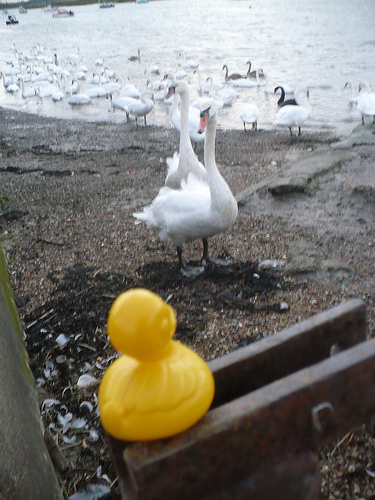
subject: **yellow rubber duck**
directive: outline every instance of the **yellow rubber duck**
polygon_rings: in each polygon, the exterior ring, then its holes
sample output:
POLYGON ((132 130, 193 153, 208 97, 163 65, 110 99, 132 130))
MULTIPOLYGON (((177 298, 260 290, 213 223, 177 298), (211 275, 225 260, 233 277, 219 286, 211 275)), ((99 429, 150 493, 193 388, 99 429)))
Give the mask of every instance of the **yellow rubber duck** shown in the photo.
POLYGON ((113 302, 108 319, 108 332, 112 345, 123 354, 107 369, 100 384, 98 396, 100 414, 103 426, 110 435, 119 439, 129 441, 145 441, 168 437, 184 431, 198 421, 209 410, 214 394, 214 378, 206 363, 193 351, 179 342, 172 340, 176 326, 176 318, 173 308, 152 292, 140 288, 124 292, 113 302))

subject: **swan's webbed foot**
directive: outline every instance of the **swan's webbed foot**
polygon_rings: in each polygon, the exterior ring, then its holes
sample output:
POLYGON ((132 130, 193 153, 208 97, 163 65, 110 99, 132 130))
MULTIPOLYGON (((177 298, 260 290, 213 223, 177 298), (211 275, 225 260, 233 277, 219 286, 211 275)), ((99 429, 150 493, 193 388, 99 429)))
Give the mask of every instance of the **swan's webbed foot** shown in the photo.
POLYGON ((208 256, 203 258, 202 257, 201 264, 206 267, 211 264, 213 265, 220 266, 228 266, 233 263, 232 262, 230 259, 216 259, 208 256))
POLYGON ((191 278, 197 277, 205 271, 205 268, 202 266, 189 266, 184 264, 182 258, 182 249, 181 247, 177 247, 177 251, 179 262, 179 269, 181 273, 184 277, 191 278))
POLYGON ((205 271, 205 267, 201 266, 192 266, 184 265, 180 268, 181 274, 185 277, 190 278, 194 278, 198 276, 204 272, 205 271))
POLYGON ((209 256, 208 247, 208 243, 207 239, 203 239, 203 255, 201 260, 201 264, 206 267, 210 264, 216 265, 219 266, 227 266, 231 264, 233 262, 229 259, 218 259, 212 258, 209 256))

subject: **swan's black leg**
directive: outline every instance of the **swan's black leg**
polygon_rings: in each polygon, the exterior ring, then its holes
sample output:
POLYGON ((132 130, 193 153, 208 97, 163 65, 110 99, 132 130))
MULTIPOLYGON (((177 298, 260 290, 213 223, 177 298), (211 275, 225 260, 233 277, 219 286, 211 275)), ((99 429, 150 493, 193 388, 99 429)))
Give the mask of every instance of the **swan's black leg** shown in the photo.
POLYGON ((203 238, 203 253, 201 261, 202 265, 204 266, 208 265, 208 263, 210 260, 208 250, 208 240, 207 238, 203 238))
POLYGON ((299 127, 299 131, 298 136, 302 135, 301 134, 301 127, 299 127))
POLYGON ((293 137, 292 129, 293 128, 289 127, 291 137, 292 135, 293 137))
POLYGON ((208 266, 209 263, 214 264, 220 266, 227 266, 232 262, 228 259, 229 260, 220 259, 216 259, 210 258, 208 248, 208 239, 204 238, 202 239, 203 243, 203 255, 201 260, 201 264, 204 266, 208 266))

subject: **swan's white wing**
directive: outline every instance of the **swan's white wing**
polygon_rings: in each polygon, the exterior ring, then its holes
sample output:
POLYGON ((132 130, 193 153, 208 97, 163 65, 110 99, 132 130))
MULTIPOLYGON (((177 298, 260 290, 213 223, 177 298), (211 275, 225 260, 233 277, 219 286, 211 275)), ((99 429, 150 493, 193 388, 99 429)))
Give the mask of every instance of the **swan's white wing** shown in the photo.
POLYGON ((287 105, 280 109, 274 122, 274 124, 288 126, 300 126, 307 119, 310 114, 310 110, 303 106, 295 105, 287 105))
POLYGON ((166 159, 166 163, 168 171, 167 177, 177 170, 179 163, 179 155, 176 151, 173 156, 166 159))
POLYGON ((358 110, 362 113, 366 115, 373 116, 375 115, 375 94, 373 93, 361 92, 358 99, 358 105, 357 103, 358 110))
POLYGON ((258 120, 260 115, 260 113, 258 107, 254 104, 251 103, 244 106, 243 107, 240 112, 240 115, 243 121, 247 123, 252 123, 258 120))

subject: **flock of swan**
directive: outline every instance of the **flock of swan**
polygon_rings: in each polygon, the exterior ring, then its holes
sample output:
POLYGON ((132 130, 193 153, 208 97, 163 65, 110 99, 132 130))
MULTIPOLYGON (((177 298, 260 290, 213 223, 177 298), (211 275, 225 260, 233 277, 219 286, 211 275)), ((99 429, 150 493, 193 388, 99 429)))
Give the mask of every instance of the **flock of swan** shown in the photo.
MULTIPOLYGON (((302 126, 310 116, 312 110, 309 100, 309 90, 303 87, 294 89, 283 86, 268 89, 267 76, 262 68, 253 69, 251 61, 247 61, 248 71, 243 73, 230 73, 227 64, 222 65, 223 81, 215 81, 210 76, 203 83, 198 61, 185 58, 185 54, 181 51, 177 59, 175 71, 161 71, 156 64, 143 67, 144 80, 139 89, 127 78, 122 77, 109 69, 103 60, 99 58, 92 62, 90 69, 83 63, 79 50, 64 57, 37 45, 26 56, 13 45, 11 48, 12 54, 6 61, 6 66, 1 73, 2 82, 7 93, 20 96, 24 99, 50 99, 55 102, 65 100, 71 106, 93 105, 96 100, 107 98, 112 109, 124 112, 128 120, 133 118, 138 124, 138 118, 142 118, 147 125, 147 115, 152 112, 156 103, 171 104, 169 114, 171 123, 180 131, 180 105, 178 92, 173 99, 166 99, 167 85, 166 74, 175 81, 186 79, 198 94, 198 98, 191 101, 189 108, 189 124, 190 136, 194 143, 203 142, 204 138, 197 134, 197 125, 199 121, 199 109, 202 101, 207 95, 213 99, 220 114, 221 108, 230 106, 241 98, 239 117, 246 132, 248 126, 256 130, 261 114, 255 98, 249 99, 246 103, 240 92, 245 89, 264 87, 265 92, 278 94, 277 113, 273 125, 288 128, 293 136, 292 128, 297 127, 300 135, 302 126), (286 93, 294 95, 286 100, 286 93)), ((361 81, 356 95, 354 85, 348 82, 346 86, 351 88, 351 96, 349 101, 362 115, 362 124, 367 116, 375 118, 375 95, 367 82, 361 81)), ((141 55, 139 49, 137 54, 128 58, 129 63, 141 65, 141 55)))
MULTIPOLYGON (((171 100, 166 99, 167 82, 165 78, 152 79, 161 72, 156 64, 144 68, 144 89, 142 93, 134 84, 110 71, 102 59, 97 59, 89 72, 87 66, 83 64, 79 51, 60 59, 56 53, 49 52, 38 44, 26 56, 16 49, 15 45, 9 48, 14 54, 6 60, 7 67, 0 73, 6 93, 14 95, 21 95, 23 99, 49 99, 56 101, 66 100, 70 106, 81 106, 92 104, 96 99, 109 98, 112 109, 118 109, 126 113, 127 120, 143 117, 146 126, 147 116, 153 109, 156 101, 171 104, 169 114, 171 123, 180 131, 180 106, 178 94, 171 100)), ((265 80, 264 92, 281 94, 277 104, 279 109, 272 125, 287 127, 293 136, 292 127, 297 127, 300 136, 302 126, 310 116, 312 110, 309 100, 309 92, 307 88, 292 89, 280 85, 272 89, 267 89, 267 76, 261 68, 253 70, 251 61, 247 61, 248 69, 246 73, 230 73, 226 63, 221 69, 225 72, 223 82, 217 82, 210 77, 202 84, 199 63, 185 58, 185 54, 181 50, 177 63, 177 70, 166 72, 175 81, 186 78, 190 83, 196 74, 198 81, 196 87, 199 97, 190 103, 189 114, 189 126, 190 136, 194 143, 203 142, 204 136, 197 135, 197 125, 199 121, 199 107, 206 95, 212 97, 218 110, 233 103, 240 98, 239 90, 260 87, 265 80), (286 93, 293 93, 294 97, 286 99, 286 93)), ((361 81, 356 95, 354 85, 348 81, 345 86, 351 88, 350 105, 356 106, 362 117, 362 123, 365 124, 365 117, 371 117, 375 121, 375 95, 367 81, 361 81)), ((243 103, 239 112, 245 132, 248 126, 257 130, 260 112, 254 98, 251 102, 243 103)), ((128 58, 129 62, 141 64, 141 55, 139 49, 137 54, 128 58)))

